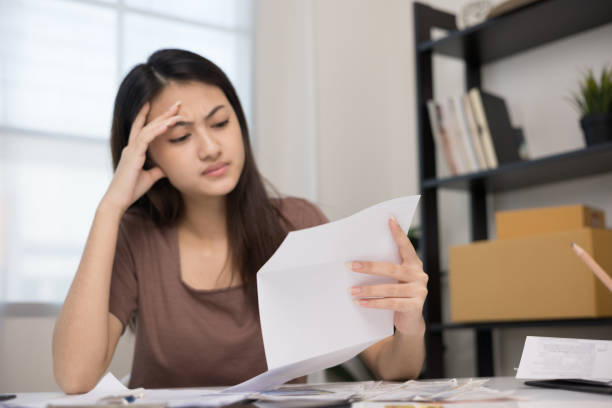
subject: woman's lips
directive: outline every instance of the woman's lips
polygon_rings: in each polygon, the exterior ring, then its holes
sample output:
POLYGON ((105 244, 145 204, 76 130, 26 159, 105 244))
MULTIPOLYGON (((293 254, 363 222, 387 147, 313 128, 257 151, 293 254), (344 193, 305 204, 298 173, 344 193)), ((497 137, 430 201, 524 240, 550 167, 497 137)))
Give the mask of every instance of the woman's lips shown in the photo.
POLYGON ((227 172, 228 166, 228 164, 224 164, 220 166, 215 166, 213 169, 207 170, 203 172, 203 175, 211 177, 218 177, 223 175, 227 172))

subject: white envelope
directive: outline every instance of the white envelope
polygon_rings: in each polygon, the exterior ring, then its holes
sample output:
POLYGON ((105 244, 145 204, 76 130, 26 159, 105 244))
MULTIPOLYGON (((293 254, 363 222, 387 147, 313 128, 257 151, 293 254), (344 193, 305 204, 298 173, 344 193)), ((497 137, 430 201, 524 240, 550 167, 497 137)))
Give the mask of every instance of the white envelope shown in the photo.
POLYGON ((408 196, 380 203, 343 219, 323 225, 290 233, 270 259, 257 273, 259 308, 268 371, 224 391, 229 392, 260 391, 276 387, 289 380, 339 364, 353 357, 374 343, 393 334, 393 312, 388 310, 368 309, 355 304, 349 292, 350 286, 391 282, 389 278, 354 272, 345 267, 345 262, 358 260, 400 262, 399 251, 388 224, 390 214, 395 217, 404 231, 408 231, 420 196, 408 196))

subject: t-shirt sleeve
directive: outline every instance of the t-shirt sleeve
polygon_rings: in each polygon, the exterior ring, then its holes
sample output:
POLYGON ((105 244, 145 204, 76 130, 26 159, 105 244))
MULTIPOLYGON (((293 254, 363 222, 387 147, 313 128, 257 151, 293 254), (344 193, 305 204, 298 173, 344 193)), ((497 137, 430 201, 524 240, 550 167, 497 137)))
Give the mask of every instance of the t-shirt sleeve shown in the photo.
POLYGON ((329 220, 321 210, 319 207, 307 200, 300 198, 292 197, 288 197, 283 204, 285 208, 284 212, 287 218, 289 219, 296 230, 308 228, 324 224, 329 222, 329 220))
POLYGON ((133 313, 136 311, 138 303, 138 286, 135 266, 134 257, 129 238, 127 222, 124 217, 119 229, 111 279, 111 285, 109 301, 109 312, 116 316, 120 320, 123 325, 123 331, 128 324, 133 313))

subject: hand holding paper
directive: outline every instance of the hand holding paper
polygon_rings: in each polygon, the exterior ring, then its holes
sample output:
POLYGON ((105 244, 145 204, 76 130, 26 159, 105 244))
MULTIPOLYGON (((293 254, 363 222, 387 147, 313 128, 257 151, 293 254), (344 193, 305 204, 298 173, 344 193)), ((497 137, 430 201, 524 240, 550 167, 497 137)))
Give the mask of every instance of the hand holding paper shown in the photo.
POLYGON ((359 304, 364 307, 394 310, 394 324, 398 331, 405 333, 414 333, 416 327, 423 324, 422 311, 427 292, 428 275, 423 271, 422 263, 410 241, 395 218, 393 217, 387 222, 400 253, 401 263, 358 261, 346 264, 350 269, 356 272, 365 273, 382 276, 397 280, 397 283, 384 284, 365 286, 356 286, 351 289, 351 293, 359 304))
MULTIPOLYGON (((344 267, 347 261, 360 260, 381 264, 403 264, 400 252, 405 253, 409 248, 398 249, 398 244, 389 230, 389 215, 395 215, 401 228, 408 229, 420 196, 410 196, 384 202, 337 221, 315 227, 289 233, 279 248, 257 274, 259 309, 268 371, 226 391, 259 391, 275 387, 289 380, 344 362, 380 340, 393 334, 393 311, 374 308, 364 308, 354 303, 348 291, 350 287, 362 287, 373 285, 396 284, 396 279, 384 274, 356 273, 344 267)), ((406 314, 399 317, 413 316, 406 306, 406 314)), ((407 273, 408 267, 395 269, 407 273)))

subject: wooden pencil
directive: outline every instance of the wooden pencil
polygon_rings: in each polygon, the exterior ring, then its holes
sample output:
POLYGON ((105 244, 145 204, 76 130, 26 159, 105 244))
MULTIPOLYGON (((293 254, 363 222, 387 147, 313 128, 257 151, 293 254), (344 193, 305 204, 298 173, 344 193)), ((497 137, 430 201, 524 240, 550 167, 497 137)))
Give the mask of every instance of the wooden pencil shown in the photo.
POLYGON ((577 255, 585 264, 600 280, 612 293, 612 278, 608 274, 590 255, 590 254, 578 245, 572 242, 571 245, 573 249, 577 255))

